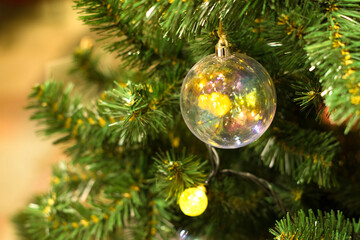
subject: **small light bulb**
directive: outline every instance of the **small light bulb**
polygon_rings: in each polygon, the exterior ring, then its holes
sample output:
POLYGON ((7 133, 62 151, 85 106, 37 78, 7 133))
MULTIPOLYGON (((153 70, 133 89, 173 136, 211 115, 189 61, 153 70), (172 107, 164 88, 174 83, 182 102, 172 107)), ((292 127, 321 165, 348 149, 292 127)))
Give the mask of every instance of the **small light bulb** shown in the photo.
POLYGON ((185 214, 185 215, 194 217, 197 216, 201 215, 206 209, 208 204, 208 199, 206 194, 206 190, 204 186, 197 186, 199 187, 188 188, 182 193, 179 199, 179 203, 181 211, 185 214))

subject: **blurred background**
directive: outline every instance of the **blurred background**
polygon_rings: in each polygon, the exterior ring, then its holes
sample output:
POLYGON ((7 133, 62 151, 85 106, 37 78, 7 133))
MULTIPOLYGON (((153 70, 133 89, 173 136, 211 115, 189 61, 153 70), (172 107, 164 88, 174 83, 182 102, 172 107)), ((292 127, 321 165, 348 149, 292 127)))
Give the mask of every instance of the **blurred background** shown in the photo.
POLYGON ((47 192, 51 177, 51 165, 64 158, 59 147, 51 145, 52 139, 46 139, 40 135, 36 134, 36 123, 29 120, 31 112, 24 109, 27 103, 27 97, 31 89, 36 83, 44 81, 46 77, 52 76, 52 68, 62 62, 71 59, 71 55, 82 37, 89 35, 89 29, 80 22, 76 13, 72 8, 73 4, 71 0, 0 0, 0 240, 16 240, 16 233, 10 219, 14 213, 25 206, 35 194, 47 192))

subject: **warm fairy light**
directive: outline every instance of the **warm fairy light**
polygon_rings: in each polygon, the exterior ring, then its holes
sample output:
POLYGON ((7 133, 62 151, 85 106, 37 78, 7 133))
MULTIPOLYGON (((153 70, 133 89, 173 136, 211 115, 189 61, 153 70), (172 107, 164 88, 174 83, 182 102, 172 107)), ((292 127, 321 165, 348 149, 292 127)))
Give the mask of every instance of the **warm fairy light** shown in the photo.
POLYGON ((199 187, 187 188, 181 195, 179 201, 179 205, 181 210, 185 215, 193 217, 201 215, 206 209, 208 204, 208 199, 206 194, 206 190, 204 186, 197 186, 199 187))

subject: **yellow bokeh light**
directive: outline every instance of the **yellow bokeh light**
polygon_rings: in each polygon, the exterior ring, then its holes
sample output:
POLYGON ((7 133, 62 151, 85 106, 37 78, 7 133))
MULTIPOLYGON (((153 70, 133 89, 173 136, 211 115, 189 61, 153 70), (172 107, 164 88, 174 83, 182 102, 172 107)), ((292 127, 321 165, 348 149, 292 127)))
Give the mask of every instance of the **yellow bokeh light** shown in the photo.
POLYGON ((198 90, 200 90, 200 91, 206 86, 207 82, 208 81, 204 78, 202 79, 201 79, 198 85, 198 90))
POLYGON ((213 114, 218 117, 221 117, 226 114, 230 110, 231 106, 231 102, 228 96, 217 92, 212 92, 214 93, 208 94, 200 95, 198 99, 198 106, 203 109, 209 111, 213 114))
POLYGON ((181 210, 185 215, 193 217, 201 215, 206 209, 208 204, 208 199, 206 194, 206 190, 204 186, 197 186, 199 187, 188 188, 182 193, 179 199, 179 205, 181 210))
POLYGON ((245 98, 246 98, 247 106, 250 107, 255 107, 256 103, 256 90, 253 91, 248 94, 247 94, 245 98))

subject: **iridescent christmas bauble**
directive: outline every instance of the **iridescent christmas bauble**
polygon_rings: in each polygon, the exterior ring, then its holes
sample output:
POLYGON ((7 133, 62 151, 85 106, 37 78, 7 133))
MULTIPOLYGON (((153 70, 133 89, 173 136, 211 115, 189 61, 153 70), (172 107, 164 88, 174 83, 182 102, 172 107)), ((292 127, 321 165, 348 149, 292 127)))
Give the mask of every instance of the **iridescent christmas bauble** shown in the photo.
POLYGON ((257 61, 252 58, 242 54, 235 53, 225 57, 220 57, 214 54, 207 56, 194 65, 186 76, 182 86, 180 100, 181 112, 185 122, 194 135, 204 142, 215 147, 222 148, 238 148, 256 141, 269 127, 274 117, 276 109, 276 92, 271 78, 265 69, 257 61))

